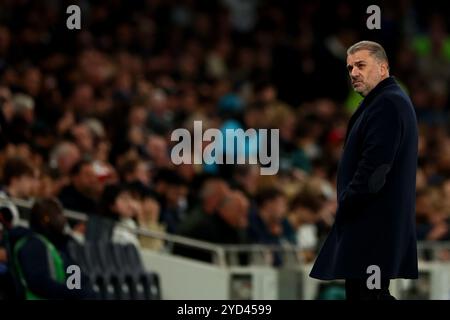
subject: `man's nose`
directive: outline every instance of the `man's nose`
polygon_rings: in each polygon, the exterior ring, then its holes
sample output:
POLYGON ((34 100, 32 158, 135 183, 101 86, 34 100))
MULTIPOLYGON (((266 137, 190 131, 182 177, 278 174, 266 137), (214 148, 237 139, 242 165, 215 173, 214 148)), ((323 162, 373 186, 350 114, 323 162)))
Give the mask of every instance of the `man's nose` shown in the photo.
POLYGON ((351 72, 351 76, 353 77, 357 77, 359 75, 359 71, 355 68, 353 68, 351 72))

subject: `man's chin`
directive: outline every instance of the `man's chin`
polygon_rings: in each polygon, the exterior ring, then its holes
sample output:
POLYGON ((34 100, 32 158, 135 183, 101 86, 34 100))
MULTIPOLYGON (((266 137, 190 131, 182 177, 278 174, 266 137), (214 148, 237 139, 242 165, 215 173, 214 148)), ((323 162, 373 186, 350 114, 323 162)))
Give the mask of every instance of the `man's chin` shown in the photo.
POLYGON ((361 95, 363 97, 365 97, 364 91, 360 88, 355 88, 354 86, 353 90, 354 88, 354 91, 361 95))

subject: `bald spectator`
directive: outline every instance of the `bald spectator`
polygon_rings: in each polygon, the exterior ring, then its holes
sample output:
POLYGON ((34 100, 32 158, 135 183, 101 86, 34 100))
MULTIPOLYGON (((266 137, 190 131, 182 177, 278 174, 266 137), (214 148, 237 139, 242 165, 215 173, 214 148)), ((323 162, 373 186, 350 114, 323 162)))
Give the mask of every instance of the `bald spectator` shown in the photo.
POLYGON ((68 176, 75 164, 79 162, 81 158, 81 154, 79 149, 76 144, 68 141, 62 141, 52 149, 50 156, 50 167, 57 169, 60 174, 64 176, 68 176))
POLYGON ((198 201, 199 202, 193 209, 178 230, 178 233, 182 233, 186 230, 188 230, 204 218, 205 215, 211 215, 215 214, 219 206, 227 195, 229 194, 231 190, 227 182, 221 178, 213 176, 207 178, 202 184, 198 201))
POLYGON ((12 100, 14 110, 14 115, 8 129, 9 133, 10 141, 15 144, 22 143, 29 143, 32 139, 32 127, 34 123, 34 112, 35 104, 34 100, 30 95, 20 93, 13 95, 12 100))
MULTIPOLYGON (((181 235, 187 237, 218 244, 244 244, 248 243, 246 232, 249 222, 248 218, 249 202, 247 197, 240 191, 231 191, 220 203, 214 214, 206 215, 206 214, 189 229, 184 231, 181 235)), ((212 262, 213 258, 210 252, 192 249, 184 246, 179 245, 174 247, 174 253, 186 256, 203 261, 212 262)))

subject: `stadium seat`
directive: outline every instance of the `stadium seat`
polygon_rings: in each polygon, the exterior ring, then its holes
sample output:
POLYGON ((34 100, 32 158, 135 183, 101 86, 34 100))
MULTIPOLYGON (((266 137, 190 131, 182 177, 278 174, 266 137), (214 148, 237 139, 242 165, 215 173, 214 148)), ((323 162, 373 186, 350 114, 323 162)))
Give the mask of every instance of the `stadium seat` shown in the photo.
POLYGON ((105 277, 107 277, 108 281, 114 288, 115 299, 122 300, 127 300, 131 299, 130 292, 130 288, 125 278, 125 275, 120 265, 116 264, 114 259, 113 250, 112 251, 110 243, 101 241, 92 245, 96 253, 97 258, 98 256, 98 261, 103 272, 105 277))
POLYGON ((161 291, 159 281, 159 276, 155 273, 146 271, 141 260, 139 253, 135 246, 131 245, 125 245, 124 247, 126 258, 127 263, 128 261, 128 266, 135 276, 137 276, 139 280, 143 285, 146 299, 155 300, 161 299, 161 291))

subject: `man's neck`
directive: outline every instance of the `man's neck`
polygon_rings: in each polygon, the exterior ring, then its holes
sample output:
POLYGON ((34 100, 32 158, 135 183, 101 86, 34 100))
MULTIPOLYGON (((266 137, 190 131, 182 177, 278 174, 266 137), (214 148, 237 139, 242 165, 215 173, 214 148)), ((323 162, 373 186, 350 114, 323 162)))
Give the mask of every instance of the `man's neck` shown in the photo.
POLYGON ((381 82, 390 77, 388 73, 387 75, 381 77, 380 81, 370 90, 367 94, 363 95, 364 98, 368 96, 381 82))

